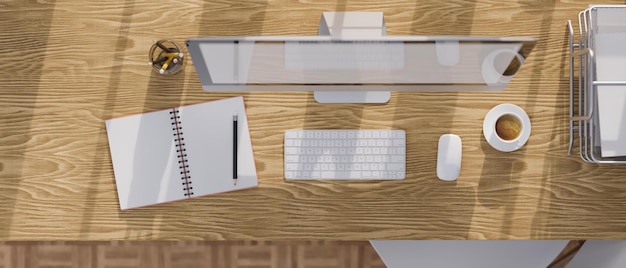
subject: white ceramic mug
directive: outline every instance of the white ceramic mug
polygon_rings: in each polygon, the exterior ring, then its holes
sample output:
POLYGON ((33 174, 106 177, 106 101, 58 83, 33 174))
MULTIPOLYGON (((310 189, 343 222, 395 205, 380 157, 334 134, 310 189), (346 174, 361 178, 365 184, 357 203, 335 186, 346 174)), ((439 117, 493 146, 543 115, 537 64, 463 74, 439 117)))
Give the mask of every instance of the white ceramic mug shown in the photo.
POLYGON ((491 146, 500 151, 507 152, 515 151, 523 146, 528 140, 531 130, 531 123, 529 118, 525 111, 519 107, 513 104, 501 104, 491 109, 486 116, 483 125, 483 131, 485 138, 491 146))

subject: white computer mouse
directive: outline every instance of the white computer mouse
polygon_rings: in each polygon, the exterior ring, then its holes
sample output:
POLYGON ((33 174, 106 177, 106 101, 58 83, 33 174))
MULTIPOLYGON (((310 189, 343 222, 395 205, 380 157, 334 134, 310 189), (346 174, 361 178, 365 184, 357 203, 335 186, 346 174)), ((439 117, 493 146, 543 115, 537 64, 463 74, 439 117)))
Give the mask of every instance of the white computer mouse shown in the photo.
POLYGON ((439 139, 438 145, 437 166, 437 175, 439 179, 446 181, 452 181, 457 179, 460 173, 462 153, 462 144, 461 139, 459 136, 452 134, 443 134, 439 139))

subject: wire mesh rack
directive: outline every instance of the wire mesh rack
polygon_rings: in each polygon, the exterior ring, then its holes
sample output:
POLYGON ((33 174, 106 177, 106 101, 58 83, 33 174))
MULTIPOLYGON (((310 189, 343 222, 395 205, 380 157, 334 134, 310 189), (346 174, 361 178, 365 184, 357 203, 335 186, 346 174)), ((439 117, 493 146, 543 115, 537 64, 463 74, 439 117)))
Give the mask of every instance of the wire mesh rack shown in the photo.
MULTIPOLYGON (((626 164, 626 157, 603 157, 601 152, 598 110, 598 87, 605 87, 626 86, 626 81, 604 81, 598 79, 595 53, 596 46, 595 38, 598 31, 598 15, 609 9, 612 15, 622 13, 621 17, 626 17, 626 5, 597 5, 580 12, 578 16, 578 31, 573 27, 572 20, 568 21, 569 34, 570 88, 570 137, 568 154, 570 154, 578 147, 581 158, 586 162, 602 164, 626 164), (578 139, 578 146, 575 145, 578 139)), ((623 66, 626 68, 626 61, 623 66)))

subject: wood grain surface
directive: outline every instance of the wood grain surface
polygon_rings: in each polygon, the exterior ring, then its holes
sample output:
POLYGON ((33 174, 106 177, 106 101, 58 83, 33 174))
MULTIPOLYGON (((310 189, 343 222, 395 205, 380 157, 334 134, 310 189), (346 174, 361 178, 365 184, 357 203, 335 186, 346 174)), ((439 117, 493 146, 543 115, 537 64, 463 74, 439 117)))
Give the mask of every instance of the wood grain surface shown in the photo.
MULTIPOLYGON (((0 89, 0 240, 202 239, 207 240, 264 239, 328 239, 351 240, 386 239, 585 239, 626 238, 626 165, 591 165, 567 154, 568 132, 568 88, 567 19, 574 19, 591 1, 499 0, 440 0, 338 1, 281 0, 83 1, 53 0, 26 1, 0 0, 0 46, 2 50, 0 89), (171 39, 182 43, 186 38, 200 36, 253 35, 315 35, 322 11, 383 11, 389 35, 446 35, 531 36, 539 39, 527 61, 505 91, 492 93, 394 93, 388 105, 316 104, 309 92, 265 92, 203 93, 191 62, 187 62, 184 71, 174 76, 158 76, 147 64, 147 54, 153 40, 171 39), (240 95, 244 96, 259 179, 258 188, 125 211, 119 209, 104 120, 116 117, 240 95), (407 133, 407 178, 402 181, 368 182, 284 182, 282 142, 284 129, 343 128, 405 129, 407 133), (482 120, 490 108, 501 103, 514 103, 526 110, 532 122, 532 133, 527 145, 517 152, 503 153, 491 148, 482 136, 482 120), (442 182, 435 177, 437 138, 444 133, 455 133, 463 138, 463 159, 460 179, 455 182, 442 182)), ((626 4, 626 1, 605 1, 601 3, 626 4)))

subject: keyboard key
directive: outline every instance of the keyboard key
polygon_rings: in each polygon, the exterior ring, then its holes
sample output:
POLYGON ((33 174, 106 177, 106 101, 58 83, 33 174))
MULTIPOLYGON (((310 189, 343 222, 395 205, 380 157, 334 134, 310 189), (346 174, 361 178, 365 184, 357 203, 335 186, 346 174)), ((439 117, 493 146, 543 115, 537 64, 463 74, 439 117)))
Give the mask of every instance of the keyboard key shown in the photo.
POLYGON ((288 163, 286 164, 285 165, 285 170, 290 171, 294 171, 301 170, 303 168, 302 164, 296 163, 288 163))
POLYGON ((290 131, 286 131, 285 133, 285 137, 286 139, 289 138, 298 138, 298 132, 290 131))
POLYGON ((287 163, 300 162, 300 159, 301 157, 297 155, 286 155, 285 158, 285 162, 287 163))
POLYGON ((398 164, 392 163, 394 164, 387 164, 386 167, 387 165, 387 170, 394 170, 392 171, 404 170, 405 167, 404 164, 398 164))
POLYGON ((391 156, 390 157, 390 161, 392 162, 401 163, 399 162, 404 162, 404 157, 400 155, 393 155, 391 156))
POLYGON ((297 154, 298 149, 293 147, 289 147, 285 146, 284 151, 285 155, 292 154, 297 154))

